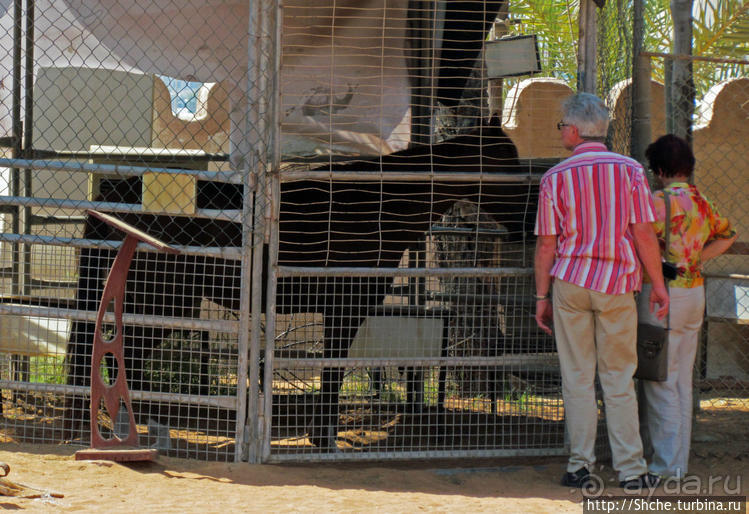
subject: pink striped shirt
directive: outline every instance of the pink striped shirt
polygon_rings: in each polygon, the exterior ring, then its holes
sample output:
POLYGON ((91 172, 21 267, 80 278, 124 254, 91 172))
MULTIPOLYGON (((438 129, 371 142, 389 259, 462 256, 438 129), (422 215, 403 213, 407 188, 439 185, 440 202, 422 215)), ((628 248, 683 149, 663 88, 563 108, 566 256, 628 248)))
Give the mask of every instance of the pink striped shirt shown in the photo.
POLYGON ((642 166, 636 160, 608 151, 602 143, 588 142, 578 145, 574 150, 572 156, 546 172, 541 180, 535 231, 536 235, 558 235, 555 261, 551 271, 552 276, 585 288, 609 294, 621 294, 640 289, 642 273, 630 228, 631 224, 656 221, 653 200, 642 166))

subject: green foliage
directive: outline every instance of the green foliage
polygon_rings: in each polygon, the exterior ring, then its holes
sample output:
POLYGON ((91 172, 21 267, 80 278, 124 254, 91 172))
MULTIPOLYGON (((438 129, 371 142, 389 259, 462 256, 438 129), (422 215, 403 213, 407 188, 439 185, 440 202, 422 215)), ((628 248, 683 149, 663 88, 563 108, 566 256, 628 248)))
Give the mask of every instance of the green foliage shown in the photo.
MULTIPOLYGON (((703 2, 695 2, 697 8, 694 16, 693 29, 693 55, 743 60, 749 60, 749 0, 712 0, 703 2)), ((739 76, 746 76, 746 66, 734 63, 715 64, 709 63, 695 67, 695 83, 699 96, 717 82, 739 76)))
MULTIPOLYGON (((745 60, 749 59, 749 0, 695 0, 693 12, 693 45, 692 54, 696 56, 728 59, 745 60)), ((649 51, 661 53, 670 53, 672 38, 672 20, 669 0, 649 0, 644 3, 645 7, 645 48, 649 51)), ((693 67, 694 79, 698 99, 703 96, 711 86, 723 80, 746 75, 746 66, 734 63, 704 63, 696 61, 693 67)), ((654 79, 664 82, 664 63, 662 59, 652 60, 654 79)))
POLYGON ((603 9, 599 9, 597 22, 598 28, 597 40, 598 54, 597 65, 599 93, 604 98, 615 85, 631 76, 632 64, 633 40, 632 36, 633 26, 633 12, 631 0, 608 0, 603 9))
POLYGON ((65 384, 64 356, 37 356, 29 358, 29 382, 33 383, 54 384, 65 384))
POLYGON ((722 57, 746 60, 749 56, 749 0, 712 0, 703 2, 696 2, 697 7, 694 16, 693 30, 694 40, 694 55, 722 57))
POLYGON ((579 4, 578 0, 519 0, 510 2, 510 18, 513 23, 510 34, 536 34, 538 43, 543 75, 562 79, 569 84, 574 87, 576 80, 577 59, 578 17, 579 4))
POLYGON ((228 370, 220 368, 218 360, 212 359, 202 362, 207 356, 202 347, 198 332, 180 331, 174 331, 171 336, 155 349, 145 364, 144 377, 154 391, 188 394, 201 394, 201 388, 208 386, 208 395, 230 395, 235 394, 236 389, 233 383, 218 380, 228 370))
MULTIPOLYGON (((561 79, 574 89, 576 81, 579 0, 511 0, 509 17, 512 22, 511 34, 537 34, 544 75, 561 79)), ((694 0, 693 23, 693 55, 697 56, 749 60, 749 0, 694 0)), ((615 84, 631 76, 632 28, 632 16, 634 0, 607 0, 604 9, 598 10, 599 83, 603 93, 615 84)), ((673 33, 670 0, 644 0, 644 47, 648 52, 671 53, 673 33)), ((731 63, 703 63, 695 62, 694 75, 697 97, 702 97, 713 84, 726 79, 746 75, 746 65, 731 63)), ((652 59, 654 79, 664 83, 664 59, 652 59)))
POLYGON ((342 383, 340 390, 340 394, 344 396, 348 395, 353 396, 361 396, 366 395, 371 392, 370 379, 366 369, 358 369, 354 371, 346 374, 342 383))

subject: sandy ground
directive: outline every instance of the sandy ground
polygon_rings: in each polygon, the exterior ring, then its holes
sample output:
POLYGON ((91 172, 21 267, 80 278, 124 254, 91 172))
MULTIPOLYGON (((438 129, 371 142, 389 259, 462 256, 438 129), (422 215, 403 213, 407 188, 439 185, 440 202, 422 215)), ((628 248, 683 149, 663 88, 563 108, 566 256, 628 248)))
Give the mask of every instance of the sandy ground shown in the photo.
MULTIPOLYGON (((11 443, 0 444, 0 459, 11 466, 8 480, 62 496, 29 498, 0 496, 0 508, 33 512, 336 512, 528 512, 533 513, 582 512, 582 492, 557 485, 565 465, 562 459, 506 459, 400 463, 273 465, 249 465, 245 463, 210 463, 159 456, 155 462, 122 464, 105 461, 76 461, 74 454, 79 447, 11 443)), ((717 410, 700 412, 690 467, 704 493, 716 495, 729 494, 749 495, 749 410, 717 410)), ((605 483, 604 497, 621 494, 610 466, 604 466, 598 471, 605 483)), ((661 488, 655 494, 680 492, 661 488)))

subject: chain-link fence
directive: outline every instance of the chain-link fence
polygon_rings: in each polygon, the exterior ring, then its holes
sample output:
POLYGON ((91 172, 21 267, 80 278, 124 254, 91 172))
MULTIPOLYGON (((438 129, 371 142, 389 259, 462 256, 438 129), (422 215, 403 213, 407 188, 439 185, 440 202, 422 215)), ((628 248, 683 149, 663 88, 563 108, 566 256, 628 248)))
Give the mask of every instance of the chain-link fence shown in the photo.
POLYGON ((2 173, 2 295, 0 333, 3 425, 6 436, 14 440, 90 445, 95 434, 110 442, 127 441, 157 447, 169 455, 222 460, 238 458, 245 449, 250 306, 249 275, 253 246, 260 248, 263 239, 253 238, 253 216, 263 220, 266 202, 252 196, 270 164, 272 76, 275 30, 269 21, 274 5, 238 6, 209 17, 210 2, 129 4, 114 2, 65 2, 53 0, 3 3, 0 34, 2 41, 2 122, 5 151, 2 173), (129 263, 127 232, 91 214, 92 210, 105 213, 178 250, 176 257, 142 243, 129 263), (199 18, 201 34, 188 30, 199 18), (95 394, 100 383, 106 394, 95 394), (248 45, 253 37, 264 43, 248 45))
MULTIPOLYGON (((693 45, 695 50, 713 55, 695 57, 672 54, 670 46, 671 12, 658 2, 644 2, 642 47, 647 58, 650 86, 647 110, 639 115, 647 118, 651 141, 666 133, 677 133, 690 140, 697 162, 693 181, 702 193, 710 199, 738 232, 738 239, 726 254, 707 263, 704 270, 706 298, 705 320, 695 369, 694 392, 698 433, 701 414, 723 409, 745 414, 749 405, 749 342, 745 328, 749 314, 746 249, 746 189, 747 173, 744 156, 749 124, 749 80, 745 38, 730 36, 742 22, 738 6, 730 3, 697 5, 693 14, 699 22, 694 28, 693 45), (674 66, 687 71, 691 79, 687 85, 676 83, 674 66), (722 35, 730 35, 723 47, 719 42, 722 35)), ((628 154, 634 152, 632 128, 632 81, 634 13, 627 2, 612 1, 599 10, 598 55, 599 94, 609 99, 609 106, 614 109, 614 122, 608 141, 615 150, 628 154)))
POLYGON ((489 120, 482 45, 503 7, 502 2, 350 2, 259 2, 231 4, 204 1, 139 3, 55 1, 16 3, 3 11, 3 67, 7 74, 2 120, 6 138, 3 205, 2 378, 4 431, 15 439, 88 445, 95 438, 135 441, 173 455, 213 459, 332 457, 354 437, 352 459, 366 449, 371 457, 462 452, 556 453, 564 447, 559 385, 549 343, 534 333, 526 302, 530 278, 526 241, 535 179, 495 120, 489 120), (133 227, 179 251, 177 256, 142 245, 127 264, 128 235, 133 227), (487 239, 491 255, 476 257, 475 233, 487 239), (100 382, 108 391, 127 382, 114 401, 95 392, 100 382), (443 220, 443 214, 459 199, 467 209, 443 220), (119 223, 113 224, 90 211, 110 213, 119 223), (443 262, 459 269, 440 273, 443 262))
MULTIPOLYGON (((747 215, 746 190, 749 173, 744 156, 747 146, 749 119, 749 61, 726 58, 699 58, 685 61, 693 70, 695 89, 695 115, 689 134, 697 162, 694 182, 701 192, 714 203, 722 215, 728 218, 738 233, 738 239, 725 254, 705 264, 706 311, 702 342, 696 370, 696 386, 699 390, 700 405, 706 409, 725 408, 747 409, 749 405, 749 332, 745 329, 749 315, 749 261, 747 255, 747 215), (725 80, 714 80, 726 75, 739 77, 725 80)), ((678 119, 684 116, 672 115, 668 110, 661 115, 665 125, 661 131, 654 131, 654 136, 673 130, 671 117, 678 119)), ((664 60, 666 68, 673 60, 654 56, 653 60, 664 60)))
MULTIPOLYGON (((556 49, 574 47, 574 8, 544 26, 543 2, 370 0, 225 3, 208 0, 136 2, 56 0, 18 1, 1 9, 0 36, 2 160, 0 208, 0 380, 3 433, 12 440, 90 445, 93 431, 110 441, 129 437, 169 455, 204 459, 257 461, 564 454, 564 413, 554 341, 536 330, 532 309, 532 234, 538 177, 566 154, 558 139, 559 103, 574 86, 574 58, 556 49), (121 268, 131 226, 180 252, 140 243, 129 266, 121 268), (92 379, 112 388, 126 377, 128 396, 92 406, 92 379), (126 225, 114 225, 89 211, 108 213, 126 225)), ((703 385, 717 390, 714 364, 724 352, 709 339, 703 385)), ((607 97, 613 109, 629 110, 621 87, 607 97)), ((741 274, 741 256, 732 256, 718 272, 741 274)), ((717 184, 738 169, 738 161, 713 172, 717 184)), ((628 125, 614 123, 612 141, 628 140, 628 125)), ((613 68, 602 68, 600 84, 612 84, 613 68)), ((727 212, 742 233, 739 210, 727 212)), ((717 317, 710 315, 708 333, 716 332, 717 317)), ((741 336, 741 325, 727 325, 741 336)))

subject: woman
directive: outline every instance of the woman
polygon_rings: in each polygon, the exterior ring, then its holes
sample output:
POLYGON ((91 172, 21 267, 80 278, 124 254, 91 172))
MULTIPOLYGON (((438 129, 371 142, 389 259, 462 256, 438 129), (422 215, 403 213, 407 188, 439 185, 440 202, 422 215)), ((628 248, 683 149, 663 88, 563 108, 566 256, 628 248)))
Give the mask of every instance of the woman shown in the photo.
MULTIPOLYGON (((643 381, 647 430, 653 447, 653 456, 649 471, 664 478, 670 477, 683 478, 687 472, 692 422, 692 379, 699 334, 703 319, 705 300, 701 271, 705 262, 724 253, 736 239, 736 234, 728 220, 720 215, 713 205, 689 181, 693 175, 695 158, 687 142, 675 135, 664 135, 647 147, 646 154, 651 169, 664 188, 654 194, 657 220, 655 225, 664 258, 678 267, 678 277, 670 282, 670 325, 668 355, 668 379, 664 382, 643 381), (670 246, 665 249, 665 214, 664 192, 668 193, 670 208, 670 246)), ((641 320, 654 324, 662 324, 649 311, 646 301, 637 310, 641 320)), ((644 298, 649 297, 650 283, 643 286, 644 298)))

